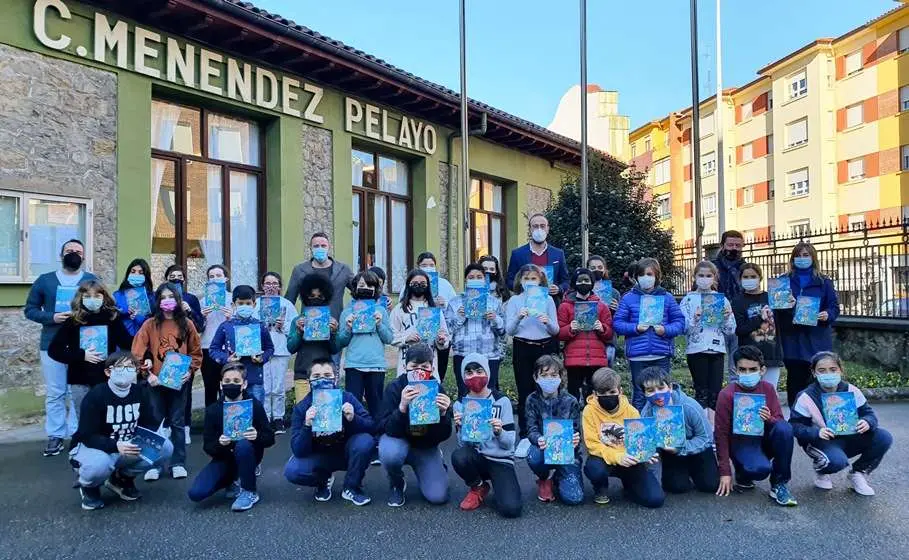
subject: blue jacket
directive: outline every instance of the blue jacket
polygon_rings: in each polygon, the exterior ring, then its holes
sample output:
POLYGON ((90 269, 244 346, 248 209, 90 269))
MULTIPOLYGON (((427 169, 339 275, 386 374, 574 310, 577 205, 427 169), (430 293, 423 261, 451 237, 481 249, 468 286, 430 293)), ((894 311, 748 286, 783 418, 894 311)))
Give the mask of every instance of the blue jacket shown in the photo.
MULTIPOLYGON (((563 294, 567 292, 569 288, 570 277, 564 252, 560 249, 549 244, 547 248, 546 253, 549 265, 554 267, 554 283, 558 285, 563 294)), ((520 268, 525 265, 532 263, 532 255, 529 243, 512 250, 509 260, 506 281, 509 290, 514 286, 515 278, 520 268)))
MULTIPOLYGON (((40 340, 40 351, 47 351, 54 336, 60 328, 60 324, 54 323, 55 305, 57 288, 60 284, 55 271, 40 275, 34 282, 28 294, 24 310, 25 317, 42 325, 40 340)), ((98 279, 91 273, 84 272, 81 282, 98 279)))
POLYGON ((375 422, 369 413, 356 397, 345 391, 342 396, 343 402, 351 404, 354 410, 354 417, 351 422, 342 416, 342 432, 325 436, 314 436, 312 428, 306 425, 305 421, 306 413, 312 405, 313 393, 309 392, 304 399, 295 405, 292 411, 291 438, 291 450, 294 457, 305 458, 317 453, 335 450, 343 456, 345 452, 344 444, 354 435, 361 433, 374 434, 376 427, 375 422))
POLYGON ((827 321, 819 321, 817 326, 810 326, 793 324, 794 309, 780 309, 774 310, 776 324, 780 334, 784 359, 810 362, 815 353, 822 351, 829 351, 833 350, 832 333, 832 326, 839 314, 839 307, 838 298, 831 279, 825 276, 815 276, 809 284, 802 288, 797 277, 787 274, 790 278, 790 283, 793 296, 797 299, 800 295, 820 297, 820 311, 827 311, 829 316, 827 321))
MULTIPOLYGON (((131 336, 135 336, 138 331, 144 323, 150 317, 143 314, 137 314, 134 319, 130 317, 130 311, 126 295, 123 290, 116 290, 113 295, 116 304, 120 312, 120 319, 131 336)), ((154 299, 154 295, 151 291, 146 289, 146 293, 149 301, 150 309, 153 315, 156 304, 154 299)))
POLYGON ((211 358, 219 364, 223 365, 227 363, 236 346, 235 333, 235 327, 239 325, 256 324, 261 327, 262 363, 254 363, 250 357, 242 357, 240 361, 245 365, 248 385, 263 385, 263 365, 273 356, 274 348, 267 325, 255 319, 244 319, 234 318, 221 324, 215 334, 209 350, 211 358))
POLYGON ((662 287, 657 287, 647 295, 662 296, 665 301, 664 307, 663 324, 665 331, 664 335, 658 335, 651 327, 643 333, 637 333, 641 300, 645 293, 636 286, 624 295, 613 318, 613 327, 615 334, 625 336, 626 350, 626 357, 631 358, 643 356, 672 356, 674 352, 673 338, 684 333, 686 326, 685 318, 673 296, 662 287))
POLYGON ((389 324, 389 320, 386 310, 380 306, 375 307, 382 316, 382 322, 376 326, 375 332, 366 334, 354 334, 347 324, 347 320, 353 309, 349 306, 342 311, 339 321, 339 328, 335 338, 335 343, 339 349, 346 348, 345 357, 345 368, 365 370, 380 370, 384 372, 387 368, 387 364, 385 356, 385 345, 391 344, 394 334, 389 324))
MULTIPOLYGON (((677 450, 680 456, 688 456, 695 455, 713 447, 713 430, 709 422, 704 408, 696 401, 684 393, 678 384, 673 384, 671 394, 671 405, 682 406, 684 415, 686 436, 685 444, 677 450)), ((641 417, 653 417, 655 407, 648 400, 641 411, 641 417)))

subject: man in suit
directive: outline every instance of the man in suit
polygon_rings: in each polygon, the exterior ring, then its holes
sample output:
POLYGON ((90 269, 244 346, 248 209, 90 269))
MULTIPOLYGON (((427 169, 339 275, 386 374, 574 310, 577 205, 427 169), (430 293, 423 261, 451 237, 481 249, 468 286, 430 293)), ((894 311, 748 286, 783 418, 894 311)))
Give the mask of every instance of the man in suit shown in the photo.
POLYGON ((549 230, 548 220, 541 212, 531 215, 529 223, 530 242, 525 245, 512 250, 509 261, 506 281, 509 288, 513 287, 517 273, 521 267, 527 264, 534 264, 541 267, 553 266, 553 279, 549 287, 549 292, 555 299, 568 290, 570 278, 564 253, 561 249, 550 245, 546 241, 549 230))

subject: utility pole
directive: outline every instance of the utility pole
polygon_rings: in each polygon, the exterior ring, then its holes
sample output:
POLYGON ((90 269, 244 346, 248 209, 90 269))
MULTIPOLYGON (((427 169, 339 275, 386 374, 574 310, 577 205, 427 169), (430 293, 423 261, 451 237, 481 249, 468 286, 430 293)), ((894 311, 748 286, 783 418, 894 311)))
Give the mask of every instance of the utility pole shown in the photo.
POLYGON ((699 141, 700 137, 700 125, 698 63, 697 28, 697 0, 690 0, 690 29, 692 109, 691 159, 693 191, 693 214, 695 221, 695 236, 696 256, 699 260, 703 255, 702 237, 701 192, 700 147, 699 141))
POLYGON ((461 163, 460 176, 461 180, 462 220, 462 244, 464 267, 471 263, 471 255, 469 235, 470 231, 469 198, 470 179, 468 145, 469 141, 469 131, 467 87, 466 36, 466 0, 460 0, 460 90, 461 112, 461 163))
POLYGON ((586 0, 580 0, 580 62, 581 130, 581 168, 580 191, 581 226, 581 241, 582 265, 586 266, 589 253, 589 226, 588 203, 588 137, 587 78, 587 34, 586 25, 587 15, 586 0))
POLYGON ((716 0, 716 85, 717 89, 716 100, 715 120, 717 144, 718 164, 717 176, 718 180, 717 200, 718 212, 718 234, 724 232, 726 228, 725 183, 724 179, 725 175, 726 160, 724 148, 724 136, 723 117, 725 106, 723 97, 722 74, 722 53, 721 16, 721 0, 716 0))

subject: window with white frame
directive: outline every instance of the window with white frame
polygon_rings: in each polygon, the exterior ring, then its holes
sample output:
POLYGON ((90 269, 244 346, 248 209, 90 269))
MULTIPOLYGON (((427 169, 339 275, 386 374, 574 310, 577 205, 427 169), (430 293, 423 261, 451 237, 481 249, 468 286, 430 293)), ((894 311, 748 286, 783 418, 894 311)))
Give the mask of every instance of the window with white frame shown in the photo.
POLYGON ((864 178, 865 174, 864 165, 864 158, 857 158, 848 161, 847 163, 848 177, 850 181, 859 179, 864 178))
POLYGON ((901 170, 905 171, 909 169, 909 145, 902 145, 901 148, 901 170))
POLYGON ((706 176, 713 175, 716 171, 716 152, 709 152, 701 157, 701 166, 702 176, 706 176))
POLYGON ((662 220, 668 219, 671 214, 670 194, 667 193, 662 195, 658 195, 655 199, 656 208, 657 210, 657 217, 662 220))
POLYGON ((706 195, 702 197, 702 203, 704 215, 707 216, 715 215, 717 212, 717 197, 715 193, 711 193, 706 195))
POLYGON ((861 56, 861 49, 845 56, 845 71, 847 76, 854 74, 858 72, 862 69, 861 56))
POLYGON ((848 217, 848 226, 850 231, 860 231, 864 229, 865 225, 865 218, 864 213, 859 213, 855 214, 850 214, 848 217))
POLYGON ((900 107, 900 111, 905 111, 909 110, 909 86, 904 86, 899 89, 900 107))
POLYGON ((750 142, 742 146, 742 162, 748 162, 752 161, 753 157, 753 144, 750 142))
POLYGON ((809 177, 808 168, 804 168, 787 173, 787 177, 788 193, 790 197, 802 196, 809 194, 809 177))
POLYGON ((795 99, 806 95, 808 90, 807 85, 807 72, 804 70, 789 77, 788 82, 789 86, 789 99, 795 99))
POLYGON ((754 203, 754 186, 749 186, 744 188, 743 197, 743 205, 750 205, 754 203))
POLYGON ((706 136, 715 132, 715 116, 713 112, 708 114, 700 117, 700 124, 699 135, 702 137, 706 136))
POLYGON ((858 126, 863 123, 863 103, 857 103, 846 108, 845 124, 847 128, 858 126))
POLYGON ((789 222, 789 226, 791 235, 797 237, 801 237, 806 236, 810 234, 810 219, 802 219, 789 222))
POLYGON ((79 239, 84 243, 85 249, 84 261, 89 269, 92 263, 91 242, 92 204, 90 200, 11 191, 0 191, 0 283, 27 283, 35 280, 39 275, 59 268, 61 247, 69 239, 79 239))
POLYGON ((771 200, 774 198, 775 194, 775 184, 773 179, 769 179, 771 180, 768 180, 768 199, 771 200))
POLYGON ((808 123, 807 118, 804 118, 786 125, 786 135, 787 149, 805 144, 808 142, 808 123))
POLYGON ((747 244, 753 244, 755 241, 755 233, 752 229, 752 231, 745 231, 744 234, 744 242, 747 244))
POLYGON ((898 48, 899 54, 909 50, 909 27, 899 29, 898 36, 898 48))
POLYGON ((635 143, 631 143, 631 156, 632 158, 636 157, 636 145, 635 143))
POLYGON ((651 139, 649 137, 645 139, 644 149, 645 153, 651 151, 652 147, 651 139))
POLYGON ((670 182, 670 158, 664 158, 654 164, 654 185, 661 185, 670 182))
POLYGON ((753 100, 745 103, 741 106, 741 118, 743 121, 752 118, 753 112, 753 100))

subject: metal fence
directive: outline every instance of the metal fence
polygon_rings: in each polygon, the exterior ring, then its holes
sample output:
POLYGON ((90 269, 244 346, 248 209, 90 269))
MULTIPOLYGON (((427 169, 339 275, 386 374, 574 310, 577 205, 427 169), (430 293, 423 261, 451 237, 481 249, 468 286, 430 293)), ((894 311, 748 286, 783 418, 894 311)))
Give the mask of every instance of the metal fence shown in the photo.
MULTIPOLYGON (((747 240, 743 249, 743 259, 760 265, 766 278, 788 272, 790 255, 795 245, 801 241, 811 243, 817 251, 821 272, 831 278, 837 291, 842 315, 909 319, 909 220, 904 219, 867 224, 852 224, 847 227, 813 231, 802 231, 786 236, 772 235, 768 238, 747 240)), ((676 247, 675 256, 676 269, 673 276, 676 295, 681 295, 692 285, 693 271, 699 259, 694 247, 676 247)), ((719 248, 717 241, 705 242, 707 254, 712 257, 719 248)))

